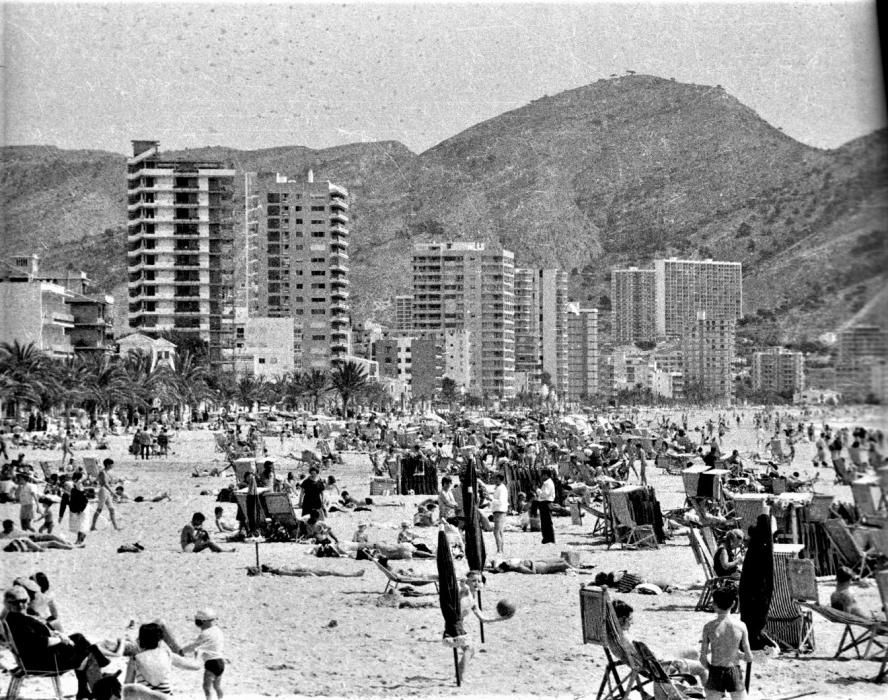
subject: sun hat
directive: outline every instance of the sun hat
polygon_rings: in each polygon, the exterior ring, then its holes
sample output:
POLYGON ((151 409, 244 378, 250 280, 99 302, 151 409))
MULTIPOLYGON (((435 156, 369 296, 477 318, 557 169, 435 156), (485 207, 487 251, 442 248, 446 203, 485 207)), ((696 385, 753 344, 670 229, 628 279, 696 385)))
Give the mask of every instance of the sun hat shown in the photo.
POLYGON ((19 585, 13 585, 12 587, 5 590, 4 595, 4 600, 15 600, 30 601, 27 591, 19 585))
POLYGON ((209 621, 217 619, 217 616, 215 612, 212 608, 206 607, 208 608, 202 608, 197 611, 194 616, 195 620, 205 621, 209 621))
POLYGON ((39 585, 35 582, 25 578, 19 577, 13 581, 13 585, 23 588, 32 593, 40 593, 41 591, 39 585))

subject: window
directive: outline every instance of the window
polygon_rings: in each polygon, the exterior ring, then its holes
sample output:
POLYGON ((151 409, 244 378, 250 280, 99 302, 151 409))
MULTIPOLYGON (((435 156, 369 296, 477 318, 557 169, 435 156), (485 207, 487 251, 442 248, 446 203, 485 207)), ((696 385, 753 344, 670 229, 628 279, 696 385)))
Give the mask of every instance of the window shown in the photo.
POLYGON ((280 201, 280 195, 276 193, 267 193, 267 203, 272 204, 278 204, 280 201))
POLYGON ((299 225, 303 224, 303 220, 300 218, 296 218, 294 223, 297 225, 299 225))
POLYGON ((267 221, 267 227, 270 229, 276 229, 280 226, 278 218, 269 218, 267 221))
POLYGON ((317 258, 311 258, 311 263, 318 264, 322 264, 325 262, 325 258, 321 257, 317 258))
POLYGON ((326 336, 324 335, 312 335, 312 340, 317 341, 324 341, 326 340, 326 336))
POLYGON ((312 297, 311 300, 314 303, 324 303, 327 301, 325 297, 312 297))
POLYGON ((311 285, 311 289, 325 289, 326 286, 325 283, 312 283, 311 285))
POLYGON ((302 207, 297 205, 294 205, 292 208, 294 212, 297 212, 302 211, 302 207))
POLYGON ((280 278, 280 272, 277 270, 269 270, 268 273, 268 279, 271 280, 279 280, 280 278))
POLYGON ((280 297, 278 296, 269 296, 268 299, 268 304, 271 306, 278 306, 280 303, 280 297))
POLYGON ((320 219, 321 220, 311 220, 311 224, 315 224, 322 225, 324 224, 324 220, 320 219))
POLYGON ((266 362, 265 358, 261 357, 259 358, 258 359, 258 364, 262 365, 266 364, 266 362))
POLYGON ((321 205, 312 205, 311 207, 311 211, 317 211, 321 212, 325 211, 325 207, 321 205))
POLYGON ((280 207, 278 206, 268 206, 267 209, 267 215, 271 217, 272 216, 279 216, 280 211, 280 207))
POLYGON ((326 235, 324 231, 313 231, 312 233, 312 237, 315 238, 322 238, 326 235))
POLYGON ((316 277, 322 277, 326 275, 326 271, 324 270, 315 270, 311 271, 311 276, 316 277))

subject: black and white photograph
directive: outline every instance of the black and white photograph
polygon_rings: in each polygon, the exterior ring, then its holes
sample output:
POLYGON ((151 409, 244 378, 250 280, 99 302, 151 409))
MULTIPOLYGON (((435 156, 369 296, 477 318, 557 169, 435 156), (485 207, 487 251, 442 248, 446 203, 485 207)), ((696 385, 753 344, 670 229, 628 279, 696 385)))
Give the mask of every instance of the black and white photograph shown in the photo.
POLYGON ((876 0, 343 2, 261 1, 124 2, 0 0, 0 691, 7 700, 248 700, 253 698, 534 697, 604 700, 847 700, 888 695, 888 130, 880 22, 887 12, 876 0))

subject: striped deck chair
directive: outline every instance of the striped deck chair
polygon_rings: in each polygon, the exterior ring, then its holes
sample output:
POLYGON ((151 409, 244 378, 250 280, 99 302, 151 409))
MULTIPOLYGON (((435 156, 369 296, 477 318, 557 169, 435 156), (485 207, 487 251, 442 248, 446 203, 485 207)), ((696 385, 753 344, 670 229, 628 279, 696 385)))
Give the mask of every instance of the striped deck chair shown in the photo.
POLYGON ((621 548, 641 548, 645 547, 658 548, 656 534, 652 525, 640 525, 636 523, 630 507, 628 494, 617 489, 607 493, 606 497, 609 501, 609 510, 616 542, 620 542, 621 548))
MULTIPOLYGON (((884 614, 888 620, 888 570, 882 570, 875 575, 876 580, 881 599, 884 614)), ((886 646, 882 646, 883 650, 880 667, 874 681, 879 683, 886 679, 888 675, 888 650, 886 646)), ((883 634, 888 633, 887 628, 883 634)))
POLYGON ((854 502, 861 516, 865 518, 879 515, 878 510, 878 504, 880 500, 881 494, 878 481, 868 478, 854 480, 850 485, 854 502))
POLYGON ((765 630, 770 637, 778 642, 783 649, 795 650, 799 652, 808 652, 813 650, 806 641, 809 637, 809 628, 812 623, 810 614, 802 610, 791 595, 787 570, 789 561, 796 558, 801 548, 801 545, 774 545, 774 587, 765 630))
POLYGON ((830 541, 843 564, 852 569, 859 577, 863 578, 872 574, 872 570, 869 564, 868 558, 852 535, 846 523, 840 518, 832 518, 823 522, 823 526, 830 541))
POLYGON ((418 587, 433 584, 437 593, 439 580, 437 575, 428 575, 424 576, 414 575, 403 575, 397 573, 384 564, 377 558, 371 559, 377 567, 383 572, 387 580, 383 595, 392 589, 398 591, 400 586, 409 586, 418 587))
POLYGON ((690 528, 689 533, 690 544, 696 560, 703 569, 705 578, 704 586, 694 610, 712 612, 714 609, 712 605, 712 593, 720 587, 732 585, 736 587, 737 581, 727 577, 719 577, 715 575, 712 552, 707 545, 701 530, 697 528, 690 528))

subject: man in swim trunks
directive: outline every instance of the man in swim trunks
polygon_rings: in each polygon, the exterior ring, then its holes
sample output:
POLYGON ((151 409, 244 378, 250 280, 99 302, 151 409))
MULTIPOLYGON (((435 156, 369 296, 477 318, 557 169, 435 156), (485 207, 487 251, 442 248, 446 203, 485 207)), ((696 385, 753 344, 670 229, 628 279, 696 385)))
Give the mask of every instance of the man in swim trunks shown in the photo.
POLYGON ((746 700, 747 693, 740 665, 741 652, 750 661, 752 657, 746 625, 731 615, 730 611, 736 599, 737 593, 733 588, 717 589, 713 594, 713 600, 716 611, 716 618, 707 623, 703 628, 700 661, 707 668, 709 675, 706 684, 706 700, 720 700, 726 692, 733 700, 746 700))

